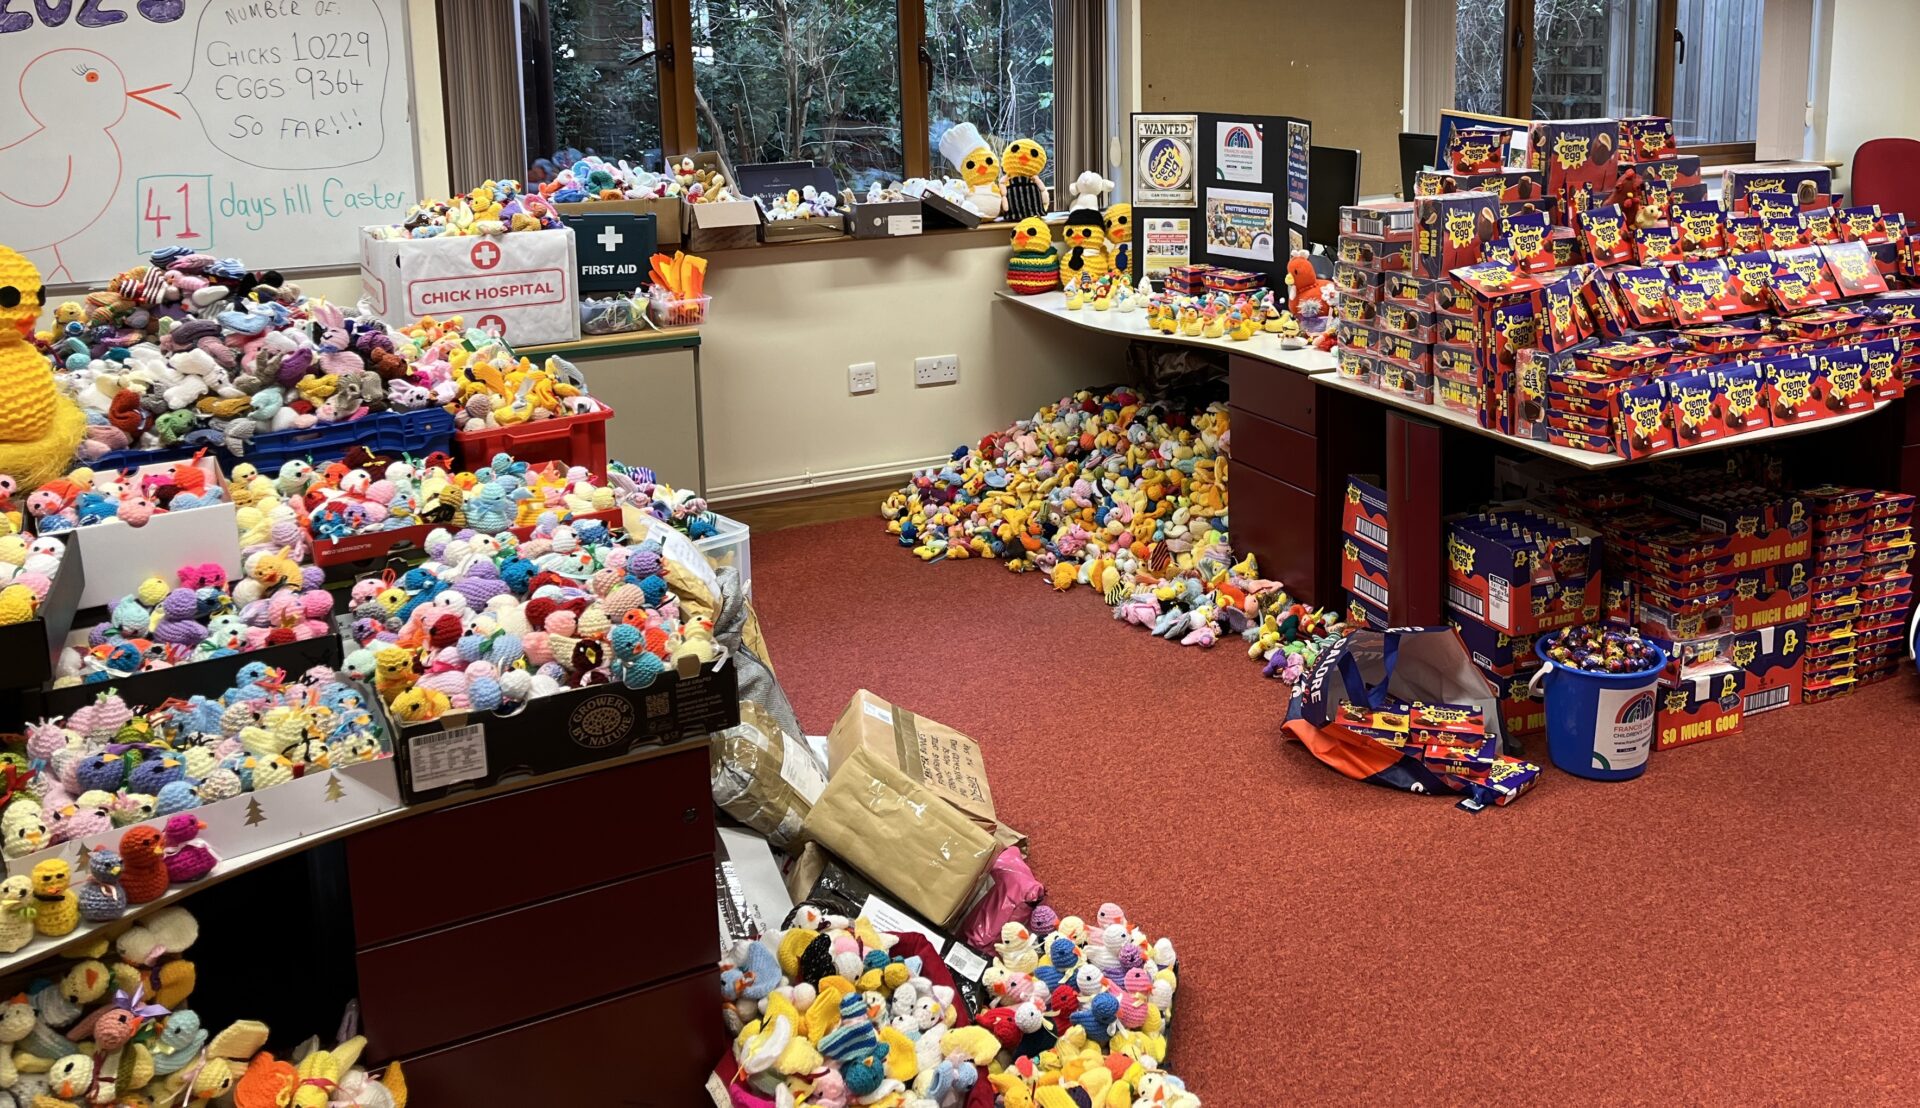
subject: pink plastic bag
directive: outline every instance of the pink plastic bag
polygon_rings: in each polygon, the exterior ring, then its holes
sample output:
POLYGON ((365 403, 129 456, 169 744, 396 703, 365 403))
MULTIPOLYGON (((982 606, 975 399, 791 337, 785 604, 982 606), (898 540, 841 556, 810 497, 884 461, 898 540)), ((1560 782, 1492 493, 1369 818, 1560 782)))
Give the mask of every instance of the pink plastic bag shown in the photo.
POLYGON ((1003 925, 1009 921, 1027 924, 1034 908, 1045 900, 1046 890, 1033 874, 1021 852, 1016 847, 1007 847, 988 865, 989 889, 968 914, 961 926, 959 939, 975 951, 989 951, 1001 939, 1003 925))

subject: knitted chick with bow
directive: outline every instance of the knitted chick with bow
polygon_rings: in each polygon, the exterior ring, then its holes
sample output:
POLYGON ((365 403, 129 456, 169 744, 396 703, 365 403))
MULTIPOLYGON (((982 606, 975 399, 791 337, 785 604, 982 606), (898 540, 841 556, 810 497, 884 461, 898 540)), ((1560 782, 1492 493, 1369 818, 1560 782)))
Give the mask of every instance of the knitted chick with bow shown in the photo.
POLYGON ((27 341, 47 296, 39 272, 26 258, 12 250, 0 246, 0 471, 12 476, 20 489, 34 489, 64 473, 86 429, 86 417, 72 401, 59 395, 48 362, 27 341))

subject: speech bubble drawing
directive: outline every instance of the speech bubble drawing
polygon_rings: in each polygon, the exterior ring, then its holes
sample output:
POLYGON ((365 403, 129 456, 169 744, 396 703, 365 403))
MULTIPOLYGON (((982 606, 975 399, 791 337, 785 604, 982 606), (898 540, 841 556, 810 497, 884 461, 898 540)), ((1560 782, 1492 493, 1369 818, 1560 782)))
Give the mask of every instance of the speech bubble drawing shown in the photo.
POLYGON ((376 0, 209 0, 197 20, 191 71, 179 94, 191 105, 210 144, 238 161, 261 168, 289 170, 339 168, 377 158, 384 145, 384 110, 394 53, 385 16, 376 0))

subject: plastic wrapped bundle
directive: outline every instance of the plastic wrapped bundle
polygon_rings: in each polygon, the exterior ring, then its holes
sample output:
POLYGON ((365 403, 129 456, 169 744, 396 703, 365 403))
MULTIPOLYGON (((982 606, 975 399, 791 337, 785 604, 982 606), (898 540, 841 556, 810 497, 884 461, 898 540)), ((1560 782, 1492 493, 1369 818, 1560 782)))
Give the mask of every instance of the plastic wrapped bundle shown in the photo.
POLYGON ((774 847, 785 848, 797 833, 828 778, 825 770, 802 738, 784 732, 771 715, 752 702, 741 701, 741 724, 716 734, 712 740, 711 786, 715 804, 729 815, 767 837, 774 847))

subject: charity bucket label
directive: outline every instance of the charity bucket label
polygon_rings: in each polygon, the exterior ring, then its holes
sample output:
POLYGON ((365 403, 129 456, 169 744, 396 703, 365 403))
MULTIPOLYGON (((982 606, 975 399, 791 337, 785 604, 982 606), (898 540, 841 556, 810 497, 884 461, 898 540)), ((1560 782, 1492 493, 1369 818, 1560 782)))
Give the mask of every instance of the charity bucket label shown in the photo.
POLYGON ((1593 760, 1593 768, 1614 771, 1629 770, 1644 764, 1649 757, 1654 737, 1656 705, 1653 687, 1649 686, 1630 690, 1600 689, 1597 695, 1593 760))

